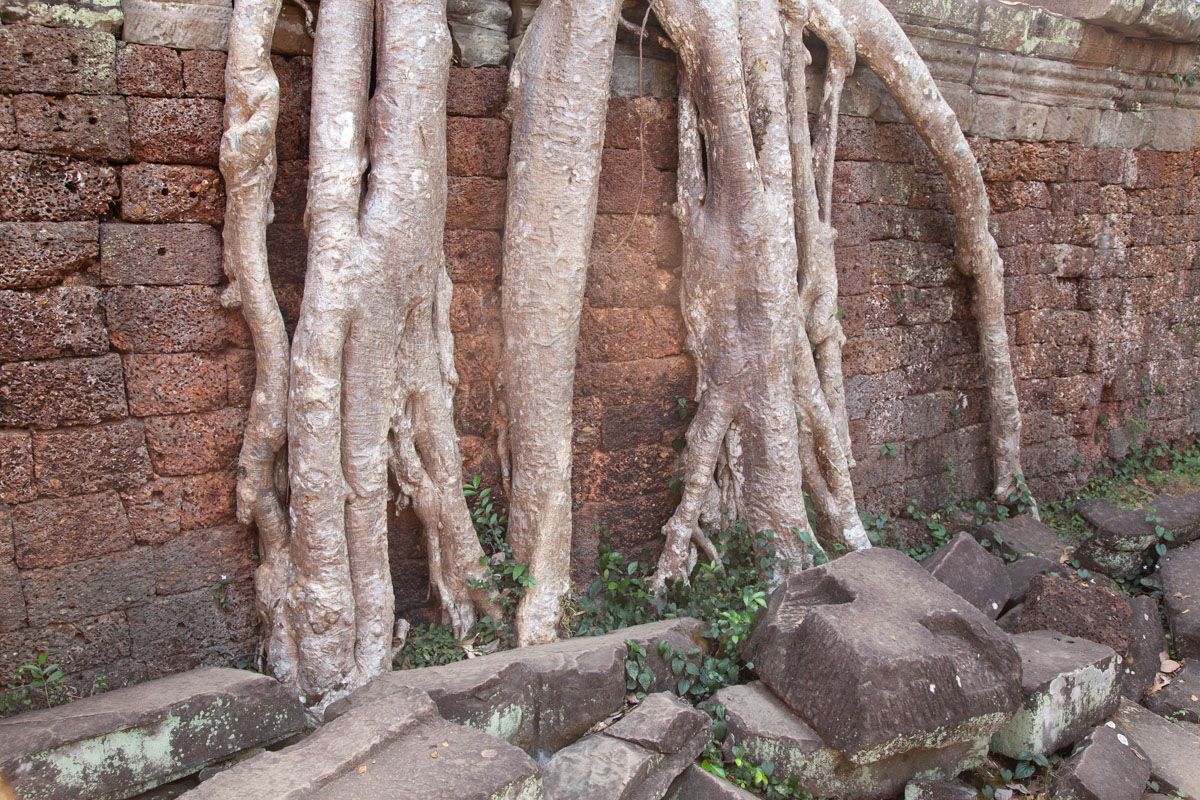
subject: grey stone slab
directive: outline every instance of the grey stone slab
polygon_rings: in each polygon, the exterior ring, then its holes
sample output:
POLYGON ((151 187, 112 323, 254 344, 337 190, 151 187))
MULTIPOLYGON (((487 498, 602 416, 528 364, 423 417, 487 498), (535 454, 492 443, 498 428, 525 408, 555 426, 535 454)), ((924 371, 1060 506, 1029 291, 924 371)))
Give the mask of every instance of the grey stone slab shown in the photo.
POLYGON ((1200 662, 1191 661, 1174 674, 1170 683, 1156 692, 1146 694, 1142 702, 1145 706, 1161 716, 1168 717, 1195 724, 1200 722, 1200 662))
POLYGON ((667 800, 756 800, 756 796, 725 780, 704 770, 699 766, 693 764, 687 768, 671 786, 666 796, 667 800))
POLYGON ((1151 761, 1151 775, 1165 790, 1176 790, 1190 797, 1200 797, 1200 726, 1187 723, 1173 723, 1128 700, 1123 700, 1113 720, 1117 731, 1137 745, 1151 761))
POLYGON ((905 788, 904 800, 977 800, 979 793, 972 787, 958 781, 920 781, 908 784, 905 788))
POLYGON ((991 746, 994 751, 1015 758, 1021 754, 1048 755, 1077 741, 1116 710, 1121 696, 1118 678, 1119 656, 1107 646, 1050 631, 1038 631, 1014 635, 1013 640, 1022 661, 1022 687, 1026 700, 1013 717, 992 739, 991 746))
POLYGON ((1161 559, 1161 575, 1163 586, 1163 599, 1176 650, 1182 658, 1200 658, 1200 543, 1193 543, 1170 552, 1161 559))
POLYGON ((22 800, 49 800, 84 797, 121 799, 186 776, 248 748, 273 743, 299 732, 306 726, 302 706, 274 679, 244 670, 203 668, 76 701, 67 705, 0 720, 0 771, 22 800))
POLYGON ((627 741, 661 754, 671 754, 679 751, 699 732, 706 730, 711 724, 708 716, 672 694, 661 692, 649 695, 633 710, 604 731, 606 735, 627 741))
POLYGON ((989 541, 999 552, 1012 557, 1034 556, 1046 559, 1054 563, 1058 563, 1065 549, 1065 545, 1049 527, 1027 514, 1023 514, 1007 519, 990 522, 980 528, 978 532, 979 539, 989 541))
POLYGON ((1061 800, 1140 800, 1151 774, 1150 760, 1128 737, 1116 730, 1115 725, 1098 727, 1079 743, 1071 757, 1056 771, 1053 782, 1054 798, 1061 800))
POLYGON ((1028 593, 1031 581, 1037 576, 1050 574, 1067 575, 1067 569, 1057 562, 1039 556, 1025 555, 1007 565, 1007 571, 1010 579, 1011 593, 1010 602, 1014 603, 1023 601, 1028 593))
POLYGON ((1012 593, 1011 580, 1003 560, 984 549, 970 534, 962 532, 922 564, 932 575, 992 619, 998 618, 1007 605, 1012 593))
POLYGON ((847 555, 823 566, 790 576, 772 595, 755 628, 747 648, 761 680, 816 731, 822 741, 861 765, 919 748, 934 749, 991 735, 1005 723, 1020 703, 1020 660, 1007 635, 987 616, 931 576, 918 563, 891 549, 876 548, 847 555))

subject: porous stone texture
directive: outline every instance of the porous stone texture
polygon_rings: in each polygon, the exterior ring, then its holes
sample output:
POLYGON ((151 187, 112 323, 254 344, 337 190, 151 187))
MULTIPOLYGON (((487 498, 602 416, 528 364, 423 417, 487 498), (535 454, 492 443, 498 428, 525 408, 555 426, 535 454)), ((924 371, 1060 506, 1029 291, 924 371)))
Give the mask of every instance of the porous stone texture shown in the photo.
POLYGON ((1053 784, 1054 797, 1064 800, 1138 800, 1142 797, 1151 774, 1150 760, 1136 744, 1110 724, 1097 727, 1088 736, 1078 743, 1071 757, 1055 772, 1053 784))
POLYGON ((1181 657, 1200 659, 1200 544, 1194 543, 1170 552, 1162 559, 1161 572, 1163 587, 1163 600, 1176 651, 1181 657))
MULTIPOLYGON (((1195 63, 1195 46, 1137 38, 1016 4, 885 0, 908 31, 958 115, 983 168, 1002 256, 1016 382, 1024 416, 1024 473, 1038 498, 1056 497, 1076 487, 1105 457, 1119 457, 1147 439, 1174 440, 1200 425, 1196 340, 1198 89, 1174 83, 1195 63)), ((73 155, 122 142, 119 107, 203 108, 211 131, 214 105, 224 97, 224 52, 189 48, 187 39, 141 45, 127 18, 120 42, 107 0, 72 4, 11 0, 0 12, 0 288, 26 297, 0 301, 1 362, 102 357, 114 351, 107 313, 122 310, 121 351, 130 415, 135 419, 245 407, 253 388, 253 357, 245 332, 198 292, 121 305, 134 287, 223 288, 215 242, 223 201, 211 160, 216 136, 185 152, 170 140, 142 154, 185 163, 148 162, 73 155), (103 138, 89 132, 102 123, 51 130, 36 152, 24 150, 13 110, 24 95, 66 111, 85 101, 107 109, 103 138), (104 265, 98 226, 156 228, 104 265)), ((985 495, 991 482, 980 363, 965 281, 956 271, 945 184, 915 133, 869 75, 859 71, 849 81, 840 128, 834 202, 848 395, 860 506, 878 513, 937 506, 949 491, 947 464, 954 464, 955 491, 985 495), (879 453, 885 442, 900 445, 896 459, 879 453)), ((668 484, 677 456, 672 444, 686 430, 675 400, 693 395, 694 373, 678 312, 679 234, 667 204, 677 157, 672 55, 648 41, 640 67, 634 35, 625 31, 615 59, 618 96, 636 92, 639 72, 650 102, 612 98, 575 386, 573 577, 579 585, 590 579, 602 528, 625 553, 653 550, 677 499, 668 484)), ((504 67, 452 68, 447 104, 453 174, 446 252, 456 291, 452 321, 461 383, 454 402, 466 471, 497 487, 500 236, 504 212, 504 67)), ((73 623, 104 634, 107 647, 80 643, 65 629, 30 626, 22 602, 4 606, 21 631, 0 641, 0 674, 9 674, 41 647, 83 679, 106 674, 110 684, 252 652, 252 634, 237 639, 253 609, 222 609, 213 596, 136 596, 128 605, 116 585, 87 590, 107 602, 73 623), (137 613, 145 653, 157 618, 165 625, 189 605, 208 628, 198 642, 234 637, 210 650, 161 629, 162 660, 132 658, 128 614, 144 603, 157 610, 137 613)), ((304 278, 308 47, 295 4, 285 2, 273 62, 281 82, 280 169, 269 241, 272 275, 287 323, 294 325, 304 278)), ((162 475, 139 467, 120 494, 141 548, 232 520, 231 467, 198 475, 162 475)), ((0 427, 0 499, 18 504, 61 495, 39 470, 73 487, 58 456, 87 451, 89 422, 65 422, 78 451, 40 450, 55 463, 39 465, 30 428, 0 427)), ((410 510, 391 515, 389 536, 398 609, 418 617, 429 596, 423 538, 410 510)), ((193 15, 223 16, 226 4, 166 8, 174 34, 222 39, 193 15)), ((93 582, 117 584, 132 556, 117 552, 97 556, 93 582)), ((248 581, 230 590, 236 604, 251 596, 248 581)), ((100 409, 73 417, 108 415, 112 398, 103 396, 100 409)), ((127 0, 126 15, 154 1, 127 0)), ((4 573, 27 579, 9 558, 4 573)), ((226 453, 227 439, 214 436, 210 446, 226 453)), ((80 486, 68 496, 103 494, 80 486)))
POLYGON ((250 797, 337 800, 428 800, 434 798, 455 798, 459 800, 540 800, 542 795, 537 763, 518 748, 475 730, 443 720, 429 697, 416 689, 399 690, 390 703, 365 703, 322 727, 302 741, 275 752, 265 752, 220 772, 182 796, 190 800, 239 800, 250 797))
POLYGON ((661 800, 677 777, 698 757, 711 737, 709 716, 672 695, 659 693, 650 695, 614 725, 597 734, 586 737, 556 753, 543 768, 543 786, 546 800, 586 800, 602 797, 618 800, 661 800))
POLYGON ((919 748, 864 764, 855 763, 822 739, 813 728, 786 706, 760 681, 719 690, 711 702, 724 706, 728 728, 727 747, 742 745, 754 761, 771 761, 778 777, 795 779, 802 790, 817 796, 832 796, 848 798, 891 798, 901 792, 907 783, 915 779, 935 780, 950 778, 983 762, 987 753, 987 735, 939 748, 919 748))
POLYGON ((1050 631, 1038 631, 1012 636, 1022 663, 1022 690, 1026 698, 1011 720, 992 737, 991 746, 993 751, 1015 758, 1023 754, 1048 755, 1077 741, 1096 725, 1111 716, 1120 702, 1119 656, 1108 646, 1050 631))
POLYGON ((1147 693, 1142 702, 1145 706, 1161 716, 1166 716, 1195 724, 1200 724, 1200 663, 1192 661, 1186 664, 1183 668, 1171 675, 1171 682, 1156 692, 1147 693))
POLYGON ((241 670, 204 668, 70 703, 66 706, 28 713, 0 721, 0 773, 22 800, 52 800, 84 797, 125 798, 200 770, 249 748, 270 744, 302 731, 305 726, 303 708, 280 684, 265 676, 241 670))
POLYGON ((1115 729, 1140 748, 1150 760, 1152 777, 1165 791, 1176 791, 1185 796, 1194 797, 1200 796, 1200 760, 1195 757, 1200 751, 1200 726, 1184 722, 1171 722, 1136 704, 1124 699, 1113 719, 1115 729))
POLYGON ((659 692, 670 689, 676 682, 658 654, 658 642, 667 641, 675 651, 692 651, 700 643, 701 625, 697 620, 686 618, 631 627, 604 636, 576 638, 557 643, 497 653, 444 666, 400 671, 381 676, 350 697, 342 708, 334 707, 334 716, 365 703, 403 701, 411 688, 428 692, 443 717, 511 742, 531 754, 554 752, 582 737, 593 725, 620 711, 626 703, 626 664, 629 640, 639 644, 647 652, 647 666, 656 674, 650 690, 659 692))
POLYGON ((1012 585, 1004 560, 987 552, 969 533, 962 532, 922 564, 932 575, 992 619, 998 618, 1007 605, 1012 594, 1012 585))
POLYGON ((774 592, 757 622, 746 650, 761 680, 816 731, 822 740, 859 765, 916 749, 935 749, 988 736, 1001 727, 1016 709, 1020 698, 1020 663, 1015 649, 991 619, 932 577, 914 561, 895 550, 876 548, 847 555, 830 563, 789 577, 774 592))

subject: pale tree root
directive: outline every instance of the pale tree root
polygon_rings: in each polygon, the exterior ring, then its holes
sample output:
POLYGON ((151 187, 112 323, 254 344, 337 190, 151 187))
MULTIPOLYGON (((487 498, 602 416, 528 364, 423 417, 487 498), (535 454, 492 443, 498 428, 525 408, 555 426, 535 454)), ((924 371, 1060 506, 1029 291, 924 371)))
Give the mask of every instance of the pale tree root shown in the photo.
POLYGON ((271 63, 269 46, 280 7, 280 0, 244 0, 234 10, 229 32, 226 87, 225 128, 219 153, 227 200, 223 263, 231 281, 221 299, 225 307, 240 308, 251 332, 256 354, 256 377, 239 461, 236 496, 238 521, 258 526, 260 563, 256 571, 256 604, 263 637, 262 658, 278 678, 289 683, 296 677, 296 649, 293 634, 283 615, 291 572, 287 518, 275 478, 286 443, 289 344, 282 317, 274 296, 267 265, 266 230, 274 214, 270 197, 276 173, 275 133, 279 114, 279 84, 271 63))
POLYGON ((926 65, 890 12, 877 0, 832 0, 840 10, 847 29, 856 43, 858 56, 880 79, 930 149, 947 179, 956 227, 956 247, 960 270, 974 281, 973 309, 979 331, 985 381, 988 393, 989 429, 994 481, 994 498, 1005 503, 1017 489, 1022 471, 1020 457, 1021 421, 1004 319, 1003 265, 995 242, 988 229, 990 207, 981 172, 953 112, 940 93, 926 65))
POLYGON ((518 50, 510 75, 510 112, 513 132, 508 173, 508 197, 504 237, 502 309, 504 340, 502 379, 510 461, 508 539, 516 559, 528 565, 535 581, 520 602, 515 617, 518 643, 526 645, 555 640, 569 583, 571 532, 572 403, 575 354, 597 199, 599 173, 614 48, 621 0, 545 0, 538 8, 518 50))

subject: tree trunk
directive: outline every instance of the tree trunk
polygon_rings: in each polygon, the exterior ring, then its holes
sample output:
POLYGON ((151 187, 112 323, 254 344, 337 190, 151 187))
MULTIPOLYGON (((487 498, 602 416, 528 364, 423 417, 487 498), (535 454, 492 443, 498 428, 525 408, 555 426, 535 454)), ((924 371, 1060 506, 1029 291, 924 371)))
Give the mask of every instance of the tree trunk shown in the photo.
POLYGON ((510 467, 508 538, 516 559, 528 565, 536 583, 528 589, 517 610, 516 628, 522 646, 556 639, 562 601, 569 590, 571 531, 572 402, 576 344, 594 221, 615 36, 621 0, 547 0, 539 6, 519 48, 510 76, 510 107, 513 132, 508 173, 508 197, 504 244, 502 312, 504 324, 503 386, 510 467))

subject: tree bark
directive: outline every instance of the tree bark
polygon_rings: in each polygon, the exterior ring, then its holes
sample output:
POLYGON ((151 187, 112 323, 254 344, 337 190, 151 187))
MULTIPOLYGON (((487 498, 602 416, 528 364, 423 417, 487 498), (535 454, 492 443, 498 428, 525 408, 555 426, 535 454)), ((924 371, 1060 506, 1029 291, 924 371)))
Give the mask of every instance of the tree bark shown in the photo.
POLYGON ((508 173, 508 196, 504 242, 502 313, 504 322, 503 389, 507 419, 507 445, 510 461, 508 538, 516 559, 527 564, 536 583, 527 590, 516 612, 517 639, 522 646, 556 639, 562 601, 569 590, 571 526, 572 407, 576 344, 594 221, 615 36, 621 0, 547 0, 539 6, 519 48, 510 75, 510 109, 513 132, 508 173))

